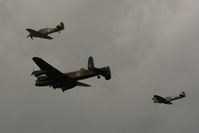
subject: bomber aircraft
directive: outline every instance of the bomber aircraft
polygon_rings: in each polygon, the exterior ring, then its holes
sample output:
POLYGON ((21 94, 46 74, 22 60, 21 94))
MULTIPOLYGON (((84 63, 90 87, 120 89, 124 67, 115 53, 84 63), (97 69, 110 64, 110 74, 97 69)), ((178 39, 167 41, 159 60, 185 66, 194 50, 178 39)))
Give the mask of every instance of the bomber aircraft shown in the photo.
POLYGON ((154 103, 157 103, 162 104, 160 103, 167 104, 172 104, 172 102, 170 101, 172 101, 186 97, 186 95, 184 91, 182 91, 179 95, 179 96, 168 97, 164 98, 160 96, 156 95, 154 95, 154 97, 152 99, 154 103))
POLYGON ((102 76, 107 80, 110 80, 111 78, 111 71, 109 66, 98 68, 97 69, 94 65, 94 61, 92 57, 89 57, 88 62, 88 69, 82 68, 79 70, 73 72, 63 73, 58 70, 46 62, 42 59, 38 57, 33 57, 33 60, 38 66, 41 70, 33 71, 31 75, 33 75, 37 78, 35 84, 35 86, 41 87, 42 86, 47 86, 51 87, 55 89, 60 88, 63 92, 72 88, 76 86, 89 87, 90 85, 81 82, 78 80, 81 80, 89 78, 96 76, 99 78, 102 76))
POLYGON ((28 34, 27 38, 30 37, 32 39, 34 38, 32 37, 37 37, 47 39, 54 39, 52 37, 48 36, 50 34, 55 32, 59 32, 60 34, 60 31, 64 29, 64 23, 63 22, 59 22, 61 23, 59 24, 54 28, 44 28, 37 31, 36 31, 32 29, 28 29, 30 28, 26 29, 29 33, 29 35, 28 34))

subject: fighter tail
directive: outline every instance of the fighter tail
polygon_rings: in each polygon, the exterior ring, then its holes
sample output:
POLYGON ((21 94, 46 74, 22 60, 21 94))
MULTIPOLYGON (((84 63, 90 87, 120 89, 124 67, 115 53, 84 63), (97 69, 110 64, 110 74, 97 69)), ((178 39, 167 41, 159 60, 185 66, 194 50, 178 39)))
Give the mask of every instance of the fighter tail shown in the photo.
POLYGON ((61 23, 56 26, 58 28, 56 29, 63 30, 64 28, 64 23, 63 22, 59 22, 61 23))
POLYGON ((182 97, 186 97, 186 93, 183 91, 182 91, 179 96, 182 97))

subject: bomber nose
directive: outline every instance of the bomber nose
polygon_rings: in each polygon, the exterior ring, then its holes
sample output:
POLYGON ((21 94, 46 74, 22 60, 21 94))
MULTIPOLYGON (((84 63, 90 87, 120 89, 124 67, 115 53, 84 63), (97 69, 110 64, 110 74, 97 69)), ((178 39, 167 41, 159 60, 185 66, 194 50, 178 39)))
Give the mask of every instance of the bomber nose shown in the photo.
POLYGON ((26 31, 30 31, 32 29, 27 28, 26 31))

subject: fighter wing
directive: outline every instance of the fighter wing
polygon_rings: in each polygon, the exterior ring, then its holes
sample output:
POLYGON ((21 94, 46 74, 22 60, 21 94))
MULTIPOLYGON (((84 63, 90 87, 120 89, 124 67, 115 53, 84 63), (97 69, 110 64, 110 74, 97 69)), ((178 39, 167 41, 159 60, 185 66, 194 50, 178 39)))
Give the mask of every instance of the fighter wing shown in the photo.
POLYGON ((168 97, 168 99, 166 100, 171 101, 177 100, 183 98, 185 97, 183 96, 184 97, 180 96, 176 96, 174 97, 168 97))
POLYGON ((30 34, 37 35, 38 33, 38 32, 32 29, 26 29, 30 34))
POLYGON ((158 100, 164 100, 166 99, 158 95, 154 95, 154 99, 155 98, 158 100))
POLYGON ((164 102, 162 103, 168 102, 167 99, 157 95, 154 95, 154 100, 156 100, 156 101, 161 103, 164 102))
POLYGON ((47 35, 43 35, 40 37, 47 39, 53 39, 53 38, 47 35))
POLYGON ((166 97, 165 99, 168 101, 173 101, 174 97, 166 97))
POLYGON ((169 100, 167 101, 172 101, 186 97, 186 93, 184 91, 180 93, 179 96, 170 97, 166 98, 169 100))
POLYGON ((45 74, 50 78, 53 79, 63 79, 61 78, 66 79, 70 79, 69 77, 58 70, 56 69, 52 66, 46 62, 42 59, 38 57, 33 57, 33 61, 37 64, 40 69, 46 72, 45 74))

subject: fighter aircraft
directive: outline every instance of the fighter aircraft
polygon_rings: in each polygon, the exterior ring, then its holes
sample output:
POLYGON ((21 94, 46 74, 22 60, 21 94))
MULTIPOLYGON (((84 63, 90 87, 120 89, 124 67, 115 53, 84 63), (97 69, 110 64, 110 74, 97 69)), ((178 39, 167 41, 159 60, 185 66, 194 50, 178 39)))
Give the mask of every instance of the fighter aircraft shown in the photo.
POLYGON ((38 66, 41 70, 33 71, 31 75, 33 75, 37 78, 35 84, 35 86, 41 87, 42 86, 47 86, 51 87, 55 89, 60 88, 63 92, 76 86, 89 87, 90 85, 81 82, 78 80, 81 80, 89 78, 96 76, 99 78, 102 76, 107 80, 110 80, 111 78, 111 73, 110 68, 109 66, 98 68, 97 69, 94 65, 94 62, 92 57, 89 57, 88 62, 88 69, 82 68, 79 70, 73 72, 63 73, 58 70, 46 62, 42 59, 38 57, 33 57, 33 60, 38 66))
POLYGON ((50 34, 55 32, 59 32, 60 34, 60 31, 64 29, 64 23, 63 22, 59 22, 61 23, 57 25, 56 28, 44 28, 37 31, 36 31, 32 29, 28 29, 30 28, 26 29, 29 33, 29 35, 28 34, 27 38, 30 37, 32 39, 34 38, 32 37, 37 37, 47 39, 54 39, 52 37, 48 36, 50 34))
POLYGON ((170 101, 172 101, 186 97, 186 95, 184 91, 182 91, 179 95, 179 96, 168 97, 164 98, 160 96, 156 95, 154 95, 154 97, 152 99, 154 103, 157 103, 162 104, 160 103, 167 104, 172 104, 172 102, 170 101))

